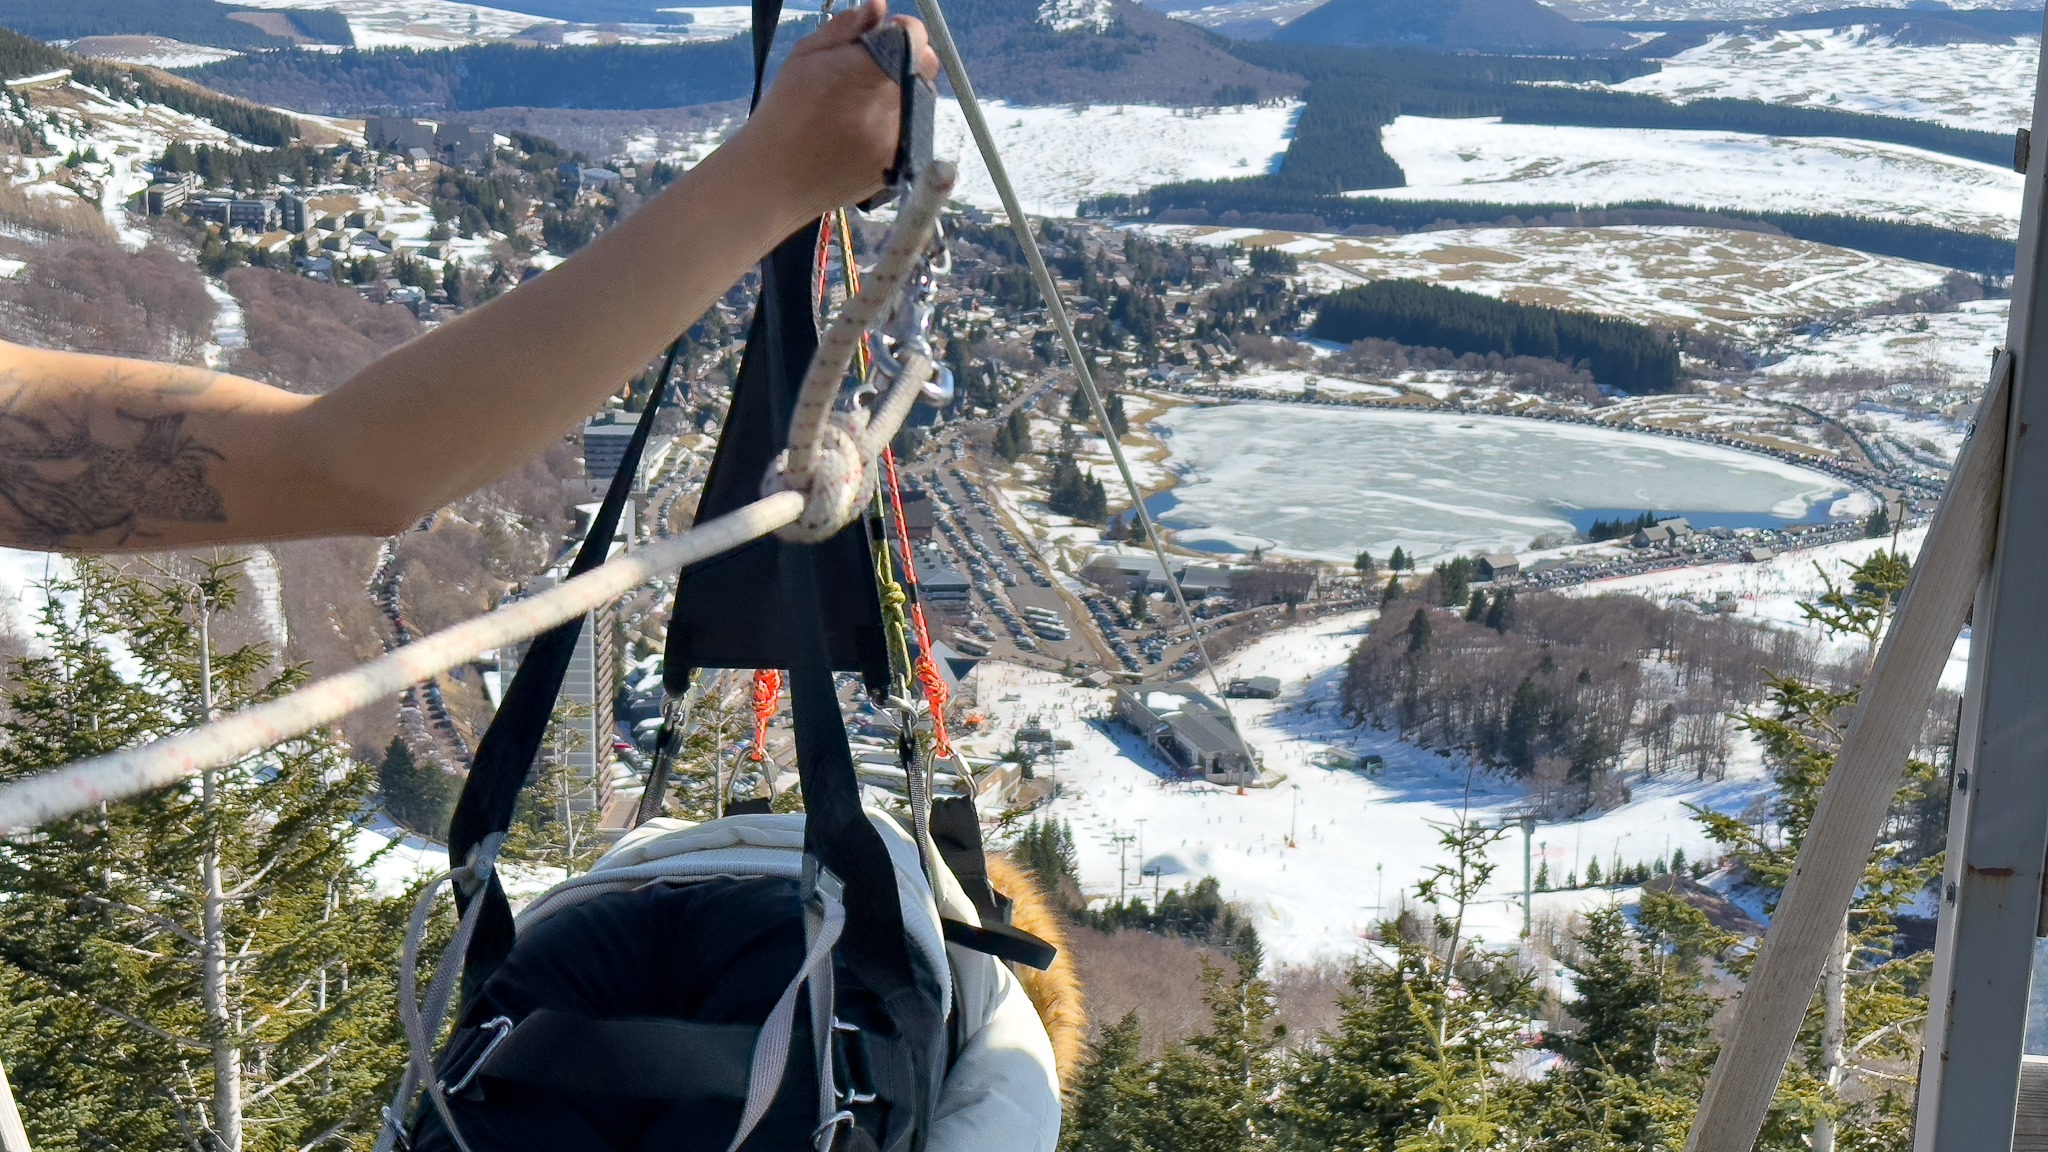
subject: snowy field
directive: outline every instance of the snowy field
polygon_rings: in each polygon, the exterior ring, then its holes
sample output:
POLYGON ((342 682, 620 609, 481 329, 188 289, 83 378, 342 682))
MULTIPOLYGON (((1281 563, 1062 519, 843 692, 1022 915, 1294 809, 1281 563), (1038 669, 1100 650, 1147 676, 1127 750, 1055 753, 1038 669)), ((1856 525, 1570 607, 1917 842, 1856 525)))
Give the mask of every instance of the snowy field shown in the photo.
POLYGON ((1902 146, 1833 138, 1786 138, 1727 132, 1509 125, 1496 118, 1446 119, 1402 116, 1383 131, 1385 148, 1407 174, 1408 187, 1360 192, 1353 195, 1415 200, 1554 202, 1593 205, 1652 199, 1709 208, 1851 214, 2002 235, 2016 231, 2024 177, 2006 168, 1902 146))
MULTIPOLYGON (((1575 20, 1761 20, 1850 6, 1846 0, 1836 3, 1818 3, 1813 0, 1542 0, 1546 5, 1575 20)), ((2035 7, 2039 0, 1957 0, 1953 7, 2007 10, 2035 7)), ((1911 0, 1862 0, 1855 6, 1881 8, 1908 8, 1911 0)))
MULTIPOLYGON (((251 6, 266 8, 330 8, 343 12, 358 46, 364 48, 406 47, 428 49, 505 40, 525 30, 564 21, 506 9, 446 0, 251 0, 251 6)), ((672 25, 638 24, 608 25, 621 31, 576 30, 565 34, 563 43, 672 43, 726 39, 751 27, 751 9, 743 4, 661 8, 656 11, 680 14, 672 18, 678 24, 689 23, 683 31, 655 31, 672 25)), ((783 20, 800 19, 815 13, 817 4, 799 1, 785 5, 783 20)))
POLYGON ((428 49, 505 39, 528 28, 554 21, 506 9, 442 0, 249 0, 248 6, 273 9, 324 8, 339 10, 347 19, 358 48, 404 47, 428 49))
MULTIPOLYGON (((1258 175, 1273 171, 1285 149, 1300 103, 1201 111, 1142 105, 1066 107, 1012 106, 997 100, 983 107, 1005 165, 1027 214, 1072 217, 1082 197, 1130 193, 1168 182, 1258 175)), ((939 101, 934 150, 937 155, 962 161, 957 197, 982 209, 1002 208, 955 100, 939 101)))
POLYGON ((1826 375, 1854 371, 1894 373, 1943 374, 1964 385, 1979 386, 1987 381, 1994 351, 2006 342, 2010 300, 1987 300, 1968 303, 1955 312, 1866 317, 1814 335, 1799 337, 1778 347, 1777 351, 1790 354, 1763 370, 1772 375, 1826 375))
POLYGON ((1165 437, 1181 482, 1154 512, 1185 547, 1242 550, 1254 545, 1335 562, 1350 561, 1361 547, 1383 557, 1397 545, 1421 558, 1486 551, 1522 551, 1539 535, 1572 531, 1571 511, 1656 509, 1694 517, 1696 524, 1794 521, 1825 513, 1847 493, 1839 480, 1761 455, 1641 433, 1509 418, 1422 412, 1327 409, 1253 403, 1175 408, 1153 423, 1165 437))
POLYGON ((1151 224, 1146 232, 1199 243, 1278 247, 1309 262, 1303 272, 1319 291, 1385 278, 1417 279, 1518 302, 1755 336, 1777 331, 1788 318, 1857 310, 1942 285, 1949 269, 1761 233, 1685 227, 1458 229, 1373 238, 1151 224))
MULTIPOLYGON (((1369 729, 1353 729, 1335 715, 1342 666, 1369 616, 1355 613, 1269 636, 1223 664, 1221 675, 1277 675, 1285 687, 1279 701, 1230 701, 1239 724, 1276 783, 1243 793, 1205 784, 1167 784, 1164 764, 1122 727, 1088 718, 1106 714, 1111 693, 1077 688, 1055 674, 986 662, 974 671, 983 708, 1004 728, 1036 716, 1075 747, 1056 766, 1062 790, 1049 815, 1072 823, 1085 891, 1114 898, 1118 890, 1119 835, 1135 836, 1123 868, 1132 891, 1152 892, 1139 867, 1159 869, 1162 884, 1178 887, 1209 875, 1252 913, 1269 956, 1284 963, 1350 956, 1374 922, 1397 913, 1431 865, 1444 859, 1435 826, 1466 818, 1497 825, 1510 816, 1521 788, 1369 729), (1385 756, 1387 768, 1376 780, 1313 762, 1332 749, 1354 759, 1369 752, 1385 756)), ((1531 851, 1560 878, 1597 857, 1606 867, 1617 852, 1630 864, 1651 861, 1680 847, 1694 860, 1715 856, 1684 804, 1739 813, 1765 786, 1754 749, 1738 738, 1735 759, 1724 781, 1703 783, 1672 777, 1632 784, 1634 801, 1607 814, 1537 826, 1531 851)), ((1522 839, 1513 833, 1491 852, 1499 871, 1470 917, 1479 937, 1511 947, 1521 924, 1522 839)), ((1537 912, 1590 908, 1631 897, 1630 890, 1592 890, 1539 896, 1537 912)))
POLYGON ((1664 61, 1662 71, 1614 86, 1619 90, 1651 94, 1681 102, 1706 98, 1748 99, 1933 121, 1960 128, 2009 133, 2031 122, 2032 100, 2039 49, 2039 37, 2022 37, 2007 45, 1928 46, 1895 44, 1856 28, 1721 37, 1664 61))
POLYGON ((241 55, 236 51, 193 44, 155 35, 86 36, 65 46, 67 50, 79 55, 118 62, 170 69, 200 66, 241 55))

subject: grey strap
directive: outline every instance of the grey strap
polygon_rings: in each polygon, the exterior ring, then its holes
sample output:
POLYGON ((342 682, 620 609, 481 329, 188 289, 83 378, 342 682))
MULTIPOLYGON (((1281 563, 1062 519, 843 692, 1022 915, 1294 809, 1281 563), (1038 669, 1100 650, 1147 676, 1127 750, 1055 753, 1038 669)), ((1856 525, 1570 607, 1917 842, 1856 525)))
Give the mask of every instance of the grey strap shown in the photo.
MULTIPOLYGON (((762 1026, 752 1054, 745 1101, 739 1124, 726 1152, 736 1152, 765 1115, 782 1083, 791 1047, 797 995, 822 969, 829 972, 833 950, 845 925, 845 908, 835 895, 820 889, 818 894, 823 903, 823 919, 800 968, 782 994, 762 1026)), ((813 995, 813 1002, 830 999, 822 994, 822 985, 813 995)), ((820 1081, 828 1079, 830 1074, 821 1068, 820 1081)), ((829 1044, 829 1027, 824 1031, 829 1044)))
POLYGON ((383 1121, 373 1152, 391 1152, 399 1136, 414 1092, 423 1084, 459 1152, 471 1152, 458 1129, 441 1090, 432 1073, 432 1039, 438 1033, 480 913, 487 901, 472 899, 440 957, 423 1002, 417 997, 416 970, 425 928, 441 886, 452 879, 466 880, 487 875, 491 862, 486 858, 479 867, 466 867, 437 876, 425 887, 415 904, 404 941, 399 973, 398 1010, 408 1046, 407 1066, 392 1104, 384 1110, 383 1121))

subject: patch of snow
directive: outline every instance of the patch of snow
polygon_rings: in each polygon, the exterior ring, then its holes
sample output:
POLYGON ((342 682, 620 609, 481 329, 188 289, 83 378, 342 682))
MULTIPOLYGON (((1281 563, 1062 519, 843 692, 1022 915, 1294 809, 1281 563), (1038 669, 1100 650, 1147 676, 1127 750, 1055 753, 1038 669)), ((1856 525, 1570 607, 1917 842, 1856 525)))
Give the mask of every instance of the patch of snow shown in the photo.
MULTIPOLYGON (((1257 175, 1274 171, 1285 149, 1301 104, 1200 110, 1134 104, 1073 107, 1017 106, 998 101, 984 104, 984 114, 1026 214, 1063 217, 1074 215, 1081 198, 1111 194, 1131 194, 1165 182, 1257 175)), ((956 197, 979 208, 1001 211, 1001 204, 955 99, 939 100, 934 146, 935 154, 960 160, 960 175, 956 197)))
MULTIPOLYGON (((1574 20, 1765 20, 1848 5, 1817 4, 1812 0, 1541 0, 1574 20)), ((2030 8, 2039 0, 1970 0, 1957 7, 2009 10, 2030 8)), ((1885 8, 1908 8, 1912 0, 1866 0, 1860 7, 1885 8)))
POLYGON ((1038 13, 1038 21, 1056 31, 1064 32, 1084 29, 1100 33, 1108 30, 1115 18, 1110 0, 1042 0, 1038 13))
MULTIPOLYGON (((1075 748, 1059 756, 1060 793, 1048 813, 1072 824, 1084 891, 1114 898, 1120 886, 1151 897, 1152 880, 1140 876, 1141 865, 1167 864, 1180 870, 1161 881, 1179 886, 1210 875, 1253 915, 1269 956, 1282 963, 1349 957, 1375 923, 1414 903, 1413 888, 1443 856, 1436 827, 1463 817, 1498 825, 1521 796, 1520 787, 1376 731, 1351 727, 1335 713, 1343 664, 1371 616, 1362 612, 1283 630, 1260 640, 1220 665, 1223 677, 1273 675, 1284 684, 1279 700, 1229 702, 1238 724, 1277 784, 1244 790, 1165 782, 1163 764, 1129 731, 1106 719, 1111 693, 1078 688, 1055 674, 987 661, 974 671, 983 705, 1003 736, 1034 714, 1075 748), (1368 753, 1384 756, 1387 768, 1376 778, 1320 765, 1332 750, 1351 760, 1368 753), (1127 857, 1113 836, 1137 836, 1127 857)), ((1681 847, 1694 860, 1715 856, 1685 804, 1738 813, 1767 786, 1754 748, 1738 738, 1734 762, 1723 781, 1631 777, 1634 801, 1610 812, 1536 827, 1528 852, 1558 879, 1597 857, 1605 868, 1618 850, 1628 863, 1648 862, 1681 847)), ((1495 946, 1512 946, 1522 923, 1523 838, 1512 834, 1492 847, 1495 876, 1467 916, 1472 932, 1495 946)), ((1536 911, 1578 911, 1629 898, 1626 888, 1538 894, 1536 911)))
POLYGON ((1821 376, 1854 371, 1889 373, 1906 372, 1945 374, 1959 383, 1977 387, 1987 381, 1995 350, 2006 342, 2010 300, 1984 300, 1966 303, 1955 312, 1864 317, 1791 339, 1777 349, 1790 355, 1763 369, 1767 374, 1821 376))
POLYGON ((1389 278, 1414 279, 1519 302, 1758 337, 1776 335, 1788 319, 1858 310, 1942 285, 1950 269, 1756 232, 1686 227, 1541 228, 1466 228, 1374 238, 1151 224, 1149 233, 1207 244, 1277 245, 1302 257, 1304 276, 1319 277, 1331 288, 1389 278))
POLYGON ((1856 28, 1725 35, 1665 60, 1661 71, 1613 86, 1620 90, 1656 95, 1679 102, 1709 98, 1756 100, 1931 121, 1955 127, 2008 134, 2031 123, 2033 90, 2040 45, 2039 37, 2017 37, 2011 44, 1899 45, 1856 28), (1965 53, 1970 64, 1957 66, 1965 53))
POLYGON ((1729 132, 1570 127, 1505 124, 1498 118, 1449 119, 1402 116, 1382 132, 1387 153, 1405 170, 1408 187, 1349 193, 1388 199, 1567 203, 1590 206, 1653 199, 1706 208, 1838 213, 1888 219, 2004 236, 2016 232, 2024 177, 2008 168, 1897 145, 1843 139, 1778 137, 1729 132))

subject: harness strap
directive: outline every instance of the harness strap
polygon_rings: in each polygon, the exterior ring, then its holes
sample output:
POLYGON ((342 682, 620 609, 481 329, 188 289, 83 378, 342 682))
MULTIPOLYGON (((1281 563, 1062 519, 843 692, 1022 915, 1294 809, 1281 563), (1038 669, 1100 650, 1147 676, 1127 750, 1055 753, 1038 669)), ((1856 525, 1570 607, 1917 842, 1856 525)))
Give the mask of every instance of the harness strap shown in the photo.
MULTIPOLYGON (((478 746, 451 820, 448 837, 450 860, 465 861, 479 844, 508 830, 520 793, 540 747, 584 623, 582 616, 540 634, 533 640, 478 746)), ((572 579, 604 563, 682 346, 681 336, 669 348, 657 388, 641 414, 617 471, 570 569, 572 579)), ((472 901, 484 901, 466 950, 461 1003, 467 1004, 512 946, 514 935, 512 914, 495 869, 488 876, 456 884, 456 901, 467 918, 472 901)))
POLYGON ((1049 968, 1058 953, 1052 945, 1030 933, 997 921, 978 926, 943 917, 941 922, 945 940, 950 944, 1043 971, 1049 968))

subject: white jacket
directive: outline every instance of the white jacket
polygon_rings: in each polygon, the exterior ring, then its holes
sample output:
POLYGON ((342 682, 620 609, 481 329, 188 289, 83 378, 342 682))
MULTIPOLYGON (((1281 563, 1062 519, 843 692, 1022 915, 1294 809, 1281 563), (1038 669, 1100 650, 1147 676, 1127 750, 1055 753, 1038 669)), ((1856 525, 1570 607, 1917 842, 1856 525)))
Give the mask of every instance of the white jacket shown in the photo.
MULTIPOLYGON (((1006 966, 988 955, 943 943, 940 916, 979 925, 974 908, 947 868, 938 867, 938 893, 928 884, 911 837, 886 812, 866 810, 893 858, 908 937, 938 972, 952 971, 960 1003, 941 1005, 959 1016, 965 1041, 936 1105, 928 1146, 932 1152, 1053 1152, 1060 1129, 1060 1096, 1050 1040, 1024 990, 1006 966)), ((667 818, 652 819, 629 833, 587 872, 537 897, 517 917, 522 931, 549 916, 599 894, 631 890, 665 877, 726 875, 800 877, 805 817, 792 813, 735 816, 699 824, 667 818)))

